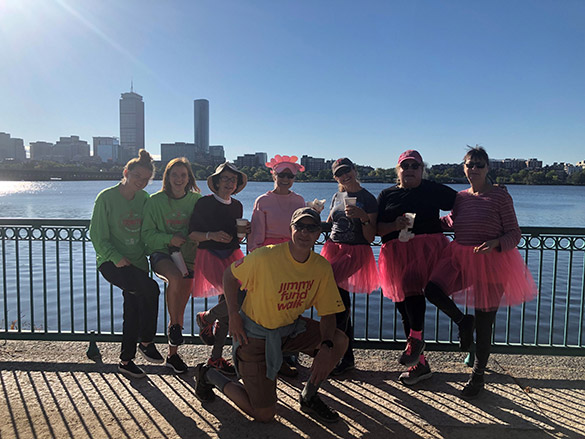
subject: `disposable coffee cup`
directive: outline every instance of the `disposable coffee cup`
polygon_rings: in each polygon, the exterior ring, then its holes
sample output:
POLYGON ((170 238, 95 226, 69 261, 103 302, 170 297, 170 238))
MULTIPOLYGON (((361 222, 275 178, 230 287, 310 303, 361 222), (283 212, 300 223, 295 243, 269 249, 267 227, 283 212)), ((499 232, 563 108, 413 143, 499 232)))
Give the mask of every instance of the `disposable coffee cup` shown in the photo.
POLYGON ((345 207, 350 206, 356 206, 357 202, 357 198, 355 197, 345 197, 344 200, 345 207))
POLYGON ((240 238, 244 238, 246 235, 246 231, 248 223, 248 219, 241 218, 236 220, 237 230, 237 237, 240 238))
POLYGON ((407 228, 411 228, 414 226, 414 222, 416 215, 416 213, 405 213, 404 215, 409 221, 407 228))

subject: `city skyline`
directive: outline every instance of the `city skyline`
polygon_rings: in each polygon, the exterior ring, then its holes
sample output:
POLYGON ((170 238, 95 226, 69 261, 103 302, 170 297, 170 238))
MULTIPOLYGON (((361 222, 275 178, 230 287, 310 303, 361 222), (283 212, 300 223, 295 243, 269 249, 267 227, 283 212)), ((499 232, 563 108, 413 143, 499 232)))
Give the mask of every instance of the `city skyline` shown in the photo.
POLYGON ((258 151, 274 154, 307 155, 329 158, 347 156, 360 163, 392 168, 400 152, 411 147, 420 151, 428 164, 460 162, 467 145, 483 144, 492 158, 537 158, 548 164, 555 162, 576 163, 585 159, 585 33, 585 3, 575 1, 491 2, 372 2, 359 6, 352 2, 281 2, 251 1, 147 3, 88 0, 82 3, 63 0, 40 2, 21 0, 0 2, 0 52, 3 60, 0 77, 4 97, 0 101, 0 130, 31 143, 73 135, 90 142, 95 136, 115 136, 118 132, 117 98, 131 83, 145 101, 145 147, 160 156, 160 144, 193 140, 193 99, 208 99, 212 106, 208 143, 224 145, 227 159, 258 151))

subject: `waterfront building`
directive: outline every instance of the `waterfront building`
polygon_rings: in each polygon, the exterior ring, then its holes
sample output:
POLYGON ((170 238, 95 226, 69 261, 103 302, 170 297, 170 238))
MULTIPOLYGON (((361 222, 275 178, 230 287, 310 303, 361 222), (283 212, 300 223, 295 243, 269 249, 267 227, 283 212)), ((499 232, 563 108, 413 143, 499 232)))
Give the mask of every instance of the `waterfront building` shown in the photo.
POLYGON ((118 161, 119 150, 120 146, 120 140, 116 137, 93 137, 93 157, 99 157, 102 162, 110 162, 114 163, 118 161))
POLYGON ((30 155, 30 159, 39 161, 44 160, 50 161, 52 158, 54 144, 50 142, 40 141, 35 142, 31 142, 29 145, 30 155))
POLYGON ((184 157, 188 159, 191 163, 197 162, 196 157, 196 146, 194 143, 177 142, 173 143, 165 143, 161 144, 160 148, 161 152, 161 163, 167 163, 173 159, 179 157, 184 157))
POLYGON ((146 147, 145 146, 144 104, 142 96, 134 92, 132 84, 130 92, 121 94, 121 98, 119 102, 120 124, 120 145, 118 159, 119 163, 125 163, 132 158, 137 156, 139 149, 146 147))
POLYGON ((526 167, 530 169, 537 169, 542 168, 543 162, 535 158, 529 158, 525 163, 526 167))
POLYGON ((216 166, 225 162, 225 151, 223 145, 210 145, 209 148, 209 154, 212 166, 216 166))
POLYGON ((583 160, 578 162, 574 165, 577 167, 581 167, 579 168, 585 169, 585 160, 583 160))
POLYGON ((201 148, 204 153, 209 153, 209 101, 206 99, 198 99, 194 101, 194 144, 201 148))
POLYGON ((69 162, 85 162, 90 161, 90 145, 85 140, 80 140, 79 136, 74 135, 67 137, 60 137, 59 141, 56 142, 53 148, 52 155, 52 160, 58 162, 64 163, 69 162))
POLYGON ((234 162, 236 166, 240 168, 245 167, 264 167, 267 160, 267 153, 263 152, 257 152, 253 154, 245 154, 242 156, 238 156, 234 162))
POLYGON ((301 158, 301 165, 305 166, 305 171, 312 172, 318 172, 318 171, 331 169, 332 160, 327 161, 323 158, 315 158, 311 156, 303 155, 301 158))
POLYGON ((9 133, 0 132, 0 160, 23 161, 26 159, 26 154, 23 139, 17 138, 12 138, 9 133))

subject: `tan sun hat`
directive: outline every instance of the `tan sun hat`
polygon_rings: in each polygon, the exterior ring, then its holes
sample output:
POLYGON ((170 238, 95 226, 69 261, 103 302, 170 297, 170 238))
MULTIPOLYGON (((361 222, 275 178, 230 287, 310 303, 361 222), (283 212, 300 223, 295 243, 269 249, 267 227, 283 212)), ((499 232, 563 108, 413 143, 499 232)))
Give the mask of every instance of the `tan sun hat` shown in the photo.
POLYGON ((226 161, 218 166, 213 174, 207 178, 207 184, 209 188, 213 193, 217 193, 217 189, 215 187, 213 183, 213 178, 217 176, 222 173, 226 169, 236 174, 239 176, 237 186, 235 190, 232 194, 233 196, 243 190, 247 183, 247 175, 237 169, 237 168, 232 162, 226 161))

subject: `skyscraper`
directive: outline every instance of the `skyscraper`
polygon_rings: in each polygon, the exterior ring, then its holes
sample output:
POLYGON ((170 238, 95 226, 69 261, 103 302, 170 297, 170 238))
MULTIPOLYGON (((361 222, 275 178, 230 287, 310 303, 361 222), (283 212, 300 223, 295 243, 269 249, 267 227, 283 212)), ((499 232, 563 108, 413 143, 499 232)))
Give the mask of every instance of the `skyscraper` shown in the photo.
POLYGON ((195 145, 202 149, 203 152, 209 153, 209 101, 206 99, 194 100, 194 141, 195 145))
POLYGON ((121 93, 120 106, 120 146, 119 161, 125 163, 132 158, 137 156, 138 150, 145 147, 144 112, 144 103, 141 95, 133 92, 133 84, 130 93, 121 93))

